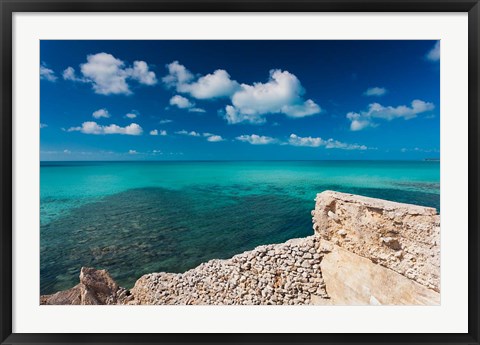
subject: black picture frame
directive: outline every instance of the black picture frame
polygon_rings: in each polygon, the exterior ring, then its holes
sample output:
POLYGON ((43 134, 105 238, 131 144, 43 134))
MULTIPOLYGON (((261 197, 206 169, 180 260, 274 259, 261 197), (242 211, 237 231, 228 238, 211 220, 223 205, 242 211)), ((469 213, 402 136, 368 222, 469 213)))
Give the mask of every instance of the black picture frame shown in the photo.
POLYGON ((250 0, 146 0, 135 1, 129 0, 72 0, 0 0, 1 35, 0 44, 0 102, 1 106, 0 127, 1 148, 0 153, 0 216, 1 220, 0 237, 0 344, 173 344, 208 343, 265 344, 269 343, 370 344, 374 343, 419 344, 480 344, 479 335, 479 256, 480 247, 479 236, 479 159, 479 100, 480 96, 479 79, 479 61, 480 5, 478 0, 393 0, 250 0), (193 12, 468 12, 468 152, 469 163, 468 180, 469 193, 468 198, 468 255, 469 259, 468 274, 468 334, 382 334, 328 334, 324 333, 294 334, 90 334, 57 333, 53 334, 12 333, 12 234, 14 230, 12 224, 12 54, 12 17, 15 12, 187 12, 193 12))

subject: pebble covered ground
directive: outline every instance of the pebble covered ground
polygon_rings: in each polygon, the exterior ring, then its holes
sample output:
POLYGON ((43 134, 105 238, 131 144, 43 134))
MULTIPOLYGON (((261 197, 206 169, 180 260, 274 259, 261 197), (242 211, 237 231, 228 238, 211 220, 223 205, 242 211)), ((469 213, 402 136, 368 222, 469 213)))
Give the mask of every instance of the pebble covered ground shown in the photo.
POLYGON ((311 304, 314 298, 328 298, 321 272, 320 265, 323 255, 321 250, 320 241, 316 236, 310 236, 305 238, 293 239, 281 244, 264 245, 238 255, 226 260, 212 260, 182 274, 164 273, 153 273, 142 276, 137 282, 132 290, 132 295, 119 303, 130 304, 178 305, 296 305, 311 304))

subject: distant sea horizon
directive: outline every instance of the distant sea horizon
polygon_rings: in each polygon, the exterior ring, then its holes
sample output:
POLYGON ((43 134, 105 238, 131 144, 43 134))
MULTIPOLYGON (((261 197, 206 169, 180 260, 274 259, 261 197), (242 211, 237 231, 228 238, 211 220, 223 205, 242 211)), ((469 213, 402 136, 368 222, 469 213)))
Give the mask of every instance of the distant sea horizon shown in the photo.
POLYGON ((44 160, 40 160, 40 163, 53 162, 168 162, 172 161, 179 162, 291 162, 318 162, 341 161, 353 161, 358 162, 379 161, 391 162, 428 161, 440 161, 440 158, 428 157, 429 158, 417 159, 316 159, 318 160, 310 159, 247 159, 199 159, 161 159, 157 160, 151 159, 135 159, 113 160, 44 160))
POLYGON ((434 207, 440 212, 440 160, 432 157, 421 160, 168 160, 101 160, 40 161, 40 198, 41 293, 46 294, 69 288, 78 283, 78 275, 81 266, 107 269, 122 286, 130 288, 141 275, 158 271, 183 272, 213 258, 227 258, 262 244, 283 242, 291 238, 313 235, 310 212, 314 207, 315 195, 325 190, 332 190, 418 205, 434 207))

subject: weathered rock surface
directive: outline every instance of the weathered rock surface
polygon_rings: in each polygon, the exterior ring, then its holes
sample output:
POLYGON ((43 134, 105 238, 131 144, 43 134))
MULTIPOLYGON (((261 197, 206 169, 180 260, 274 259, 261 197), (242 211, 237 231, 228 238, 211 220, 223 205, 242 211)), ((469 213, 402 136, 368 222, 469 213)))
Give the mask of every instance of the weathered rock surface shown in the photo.
MULTIPOLYGON (((440 305, 440 294, 404 276, 389 269, 374 263, 370 260, 352 253, 332 244, 332 251, 325 254, 320 266, 330 299, 328 303, 334 305, 440 305)), ((314 303, 325 305, 325 301, 319 301, 314 299, 314 303)))
POLYGON ((122 303, 130 294, 126 289, 119 287, 106 270, 98 270, 91 268, 82 267, 80 274, 80 283, 68 290, 58 292, 54 294, 41 296, 40 300, 40 304, 53 305, 101 305, 122 303))
POLYGON ((440 217, 433 208, 397 203, 389 201, 330 191, 326 191, 317 195, 315 209, 312 213, 315 233, 323 239, 327 240, 349 251, 388 268, 433 290, 440 292, 440 217))
POLYGON ((310 304, 313 298, 321 299, 328 298, 320 269, 321 255, 318 240, 314 235, 306 238, 290 240, 281 244, 259 246, 253 250, 235 256, 227 260, 212 260, 182 274, 162 273, 155 273, 142 276, 131 291, 134 298, 129 304, 208 304, 219 305, 226 304, 231 305, 280 304, 287 305, 310 304))

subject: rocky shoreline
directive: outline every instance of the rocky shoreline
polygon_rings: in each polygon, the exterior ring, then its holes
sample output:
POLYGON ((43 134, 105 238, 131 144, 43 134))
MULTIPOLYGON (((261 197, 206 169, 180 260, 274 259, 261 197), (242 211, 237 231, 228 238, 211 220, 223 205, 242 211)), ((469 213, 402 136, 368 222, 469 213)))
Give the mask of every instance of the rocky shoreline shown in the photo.
POLYGON ((80 283, 71 289, 40 297, 40 304, 97 305, 238 305, 366 305, 370 304, 435 305, 440 304, 440 219, 435 209, 329 191, 317 195, 315 208, 312 212, 314 235, 304 238, 294 239, 278 244, 264 245, 225 260, 211 260, 181 274, 163 272, 147 274, 139 278, 131 290, 120 287, 105 270, 81 268, 80 283))

